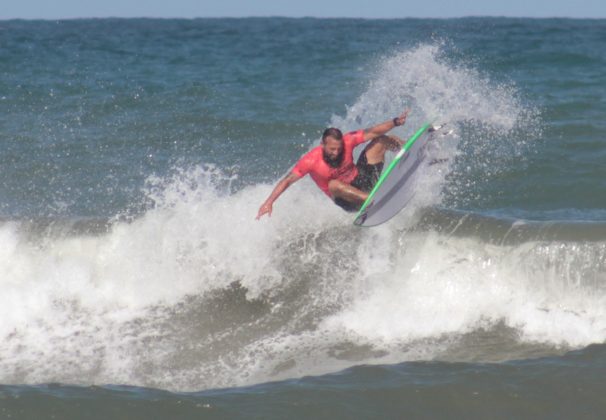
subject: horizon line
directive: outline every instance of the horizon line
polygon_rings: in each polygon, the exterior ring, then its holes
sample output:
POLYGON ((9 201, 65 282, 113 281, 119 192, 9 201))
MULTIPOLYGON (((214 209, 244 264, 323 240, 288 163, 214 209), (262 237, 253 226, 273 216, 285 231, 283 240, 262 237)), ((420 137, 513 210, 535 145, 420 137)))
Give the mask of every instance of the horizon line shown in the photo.
POLYGON ((550 16, 528 16, 506 15, 480 15, 468 15, 441 17, 433 16, 371 17, 341 16, 310 16, 264 15, 230 16, 197 16, 193 17, 173 16, 92 16, 70 17, 0 17, 0 21, 9 21, 13 20, 30 21, 55 21, 78 20, 111 19, 140 19, 173 20, 179 19, 184 20, 211 19, 316 19, 371 20, 393 20, 418 19, 437 20, 460 19, 482 18, 505 19, 558 19, 581 20, 601 20, 606 19, 606 17, 582 17, 560 16, 556 15, 550 16))

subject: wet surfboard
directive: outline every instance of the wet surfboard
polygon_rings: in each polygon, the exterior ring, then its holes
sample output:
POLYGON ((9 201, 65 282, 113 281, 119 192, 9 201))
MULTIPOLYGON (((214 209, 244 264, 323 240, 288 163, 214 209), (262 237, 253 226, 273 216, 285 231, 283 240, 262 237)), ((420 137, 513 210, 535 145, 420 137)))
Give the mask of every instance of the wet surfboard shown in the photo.
POLYGON ((432 138, 434 133, 442 127, 433 127, 430 123, 426 123, 409 138, 380 177, 356 216, 353 225, 364 227, 376 226, 388 221, 402 210, 408 204, 415 194, 414 183, 418 169, 426 157, 427 144, 432 138))

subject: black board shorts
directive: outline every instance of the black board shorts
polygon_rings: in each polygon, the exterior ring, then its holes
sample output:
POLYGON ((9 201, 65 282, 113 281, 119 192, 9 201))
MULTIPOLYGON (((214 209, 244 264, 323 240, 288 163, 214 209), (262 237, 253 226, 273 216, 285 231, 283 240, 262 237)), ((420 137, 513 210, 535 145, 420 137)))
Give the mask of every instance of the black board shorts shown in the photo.
MULTIPOLYGON (((364 192, 370 192, 377 182, 383 169, 384 163, 380 162, 376 164, 368 164, 366 154, 366 150, 364 150, 358 159, 356 166, 358 170, 358 174, 354 180, 352 181, 350 185, 364 192)), ((335 204, 339 206, 348 212, 355 212, 359 210, 362 204, 353 203, 338 197, 334 199, 335 204)))

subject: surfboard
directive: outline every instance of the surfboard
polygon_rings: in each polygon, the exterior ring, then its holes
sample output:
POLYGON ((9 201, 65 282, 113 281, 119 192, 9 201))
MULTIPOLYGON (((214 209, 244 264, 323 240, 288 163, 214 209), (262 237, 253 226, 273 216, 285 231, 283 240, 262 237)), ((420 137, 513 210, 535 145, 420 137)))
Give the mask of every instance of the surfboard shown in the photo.
POLYGON ((426 157, 426 148, 434 133, 439 127, 433 127, 430 123, 426 123, 420 128, 408 139, 387 168, 382 174, 360 209, 354 221, 354 225, 364 227, 376 226, 389 220, 402 210, 415 195, 414 182, 417 170, 426 157))

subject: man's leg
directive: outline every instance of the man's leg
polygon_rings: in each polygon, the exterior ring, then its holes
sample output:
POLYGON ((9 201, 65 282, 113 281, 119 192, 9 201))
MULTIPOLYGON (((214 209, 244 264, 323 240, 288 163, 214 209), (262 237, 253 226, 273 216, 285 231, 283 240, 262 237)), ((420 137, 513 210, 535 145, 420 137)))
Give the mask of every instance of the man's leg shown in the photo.
POLYGON ((384 162, 384 155, 387 150, 394 151, 398 151, 401 146, 402 141, 398 137, 394 136, 387 135, 383 135, 374 139, 368 144, 364 150, 364 152, 366 155, 367 164, 372 165, 379 163, 384 162))
POLYGON ((329 180, 328 188, 329 186, 329 191, 333 197, 342 199, 348 202, 361 205, 366 199, 369 194, 356 188, 351 185, 335 179, 330 181, 329 180))
POLYGON ((378 179, 383 167, 384 155, 387 150, 397 151, 401 146, 401 140, 394 136, 383 135, 374 139, 366 146, 359 159, 357 165, 359 173, 352 185, 344 183, 338 180, 333 180, 329 181, 329 191, 334 198, 336 204, 348 211, 356 211, 364 202, 378 179))

